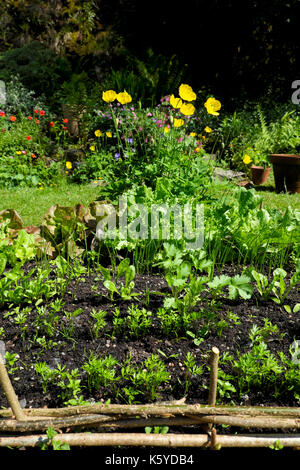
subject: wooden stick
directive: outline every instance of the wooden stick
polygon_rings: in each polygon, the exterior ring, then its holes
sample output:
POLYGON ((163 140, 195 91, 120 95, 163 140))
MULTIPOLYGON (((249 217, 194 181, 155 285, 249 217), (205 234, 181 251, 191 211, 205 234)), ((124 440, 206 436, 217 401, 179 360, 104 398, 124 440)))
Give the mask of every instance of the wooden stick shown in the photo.
POLYGON ((217 432, 215 428, 212 428, 211 433, 211 437, 210 435, 211 440, 210 447, 212 450, 216 450, 217 442, 217 432))
POLYGON ((210 374, 209 393, 208 404, 211 406, 215 406, 216 401, 217 389, 218 367, 219 350, 217 347, 213 347, 211 352, 210 359, 210 374))
MULTIPOLYGON (((202 427, 198 420, 195 420, 194 417, 186 417, 164 418, 155 418, 150 417, 148 418, 138 418, 120 419, 113 422, 108 421, 108 422, 101 424, 97 427, 98 430, 107 428, 114 429, 129 429, 149 427, 158 426, 165 426, 172 427, 179 426, 183 427, 188 426, 193 426, 202 427)), ((203 426, 204 427, 206 423, 204 423, 203 426)))
POLYGON ((116 419, 108 416, 92 415, 81 415, 77 416, 67 417, 50 419, 27 421, 6 420, 0 421, 0 431, 8 431, 10 432, 15 431, 19 432, 40 431, 46 430, 50 426, 55 429, 68 428, 78 426, 82 427, 88 425, 96 425, 108 421, 111 423, 116 419))
POLYGON ((289 418, 281 418, 264 416, 250 417, 245 416, 207 415, 192 416, 168 418, 166 417, 158 418, 160 417, 138 418, 134 417, 125 419, 116 415, 112 416, 95 414, 93 415, 77 415, 69 417, 53 418, 44 418, 39 419, 35 417, 29 418, 25 421, 18 421, 10 419, 6 419, 0 420, 0 432, 17 432, 42 431, 46 429, 50 426, 56 429, 69 428, 78 426, 93 427, 93 428, 128 429, 150 426, 202 426, 204 431, 209 431, 205 425, 209 424, 214 425, 221 424, 230 426, 247 428, 278 429, 300 429, 300 420, 289 418))
MULTIPOLYGON (((218 367, 219 349, 215 347, 213 347, 211 351, 210 358, 210 370, 209 391, 208 404, 211 406, 215 406, 216 403, 217 389, 218 367)), ((210 422, 207 427, 207 432, 211 432, 213 435, 213 427, 212 422, 210 422)))
POLYGON ((17 420, 25 420, 26 418, 20 405, 16 394, 12 385, 6 369, 2 355, 0 353, 0 383, 3 389, 7 399, 9 405, 14 415, 17 420))
POLYGON ((201 424, 207 422, 207 423, 218 424, 233 426, 237 427, 254 428, 265 428, 273 429, 277 428, 284 429, 300 429, 300 420, 298 419, 282 417, 260 416, 243 416, 213 415, 200 415, 198 416, 193 416, 193 420, 201 424))
MULTIPOLYGON (((124 433, 78 433, 74 434, 58 434, 51 441, 63 444, 69 444, 71 448, 78 446, 112 446, 116 447, 120 446, 133 446, 138 447, 142 446, 175 447, 209 447, 210 443, 207 435, 167 434, 124 433)), ((217 444, 221 447, 269 447, 277 441, 284 447, 298 447, 300 444, 300 434, 289 436, 285 434, 277 434, 273 435, 218 435, 217 444)), ((40 444, 49 442, 47 434, 37 435, 14 437, 4 437, 0 438, 0 447, 34 447, 40 444)))
MULTIPOLYGON (((108 405, 100 404, 86 405, 72 406, 60 408, 27 408, 22 410, 27 417, 58 417, 91 414, 116 415, 127 416, 160 416, 164 415, 173 416, 195 416, 199 415, 246 416, 261 416, 285 417, 289 418, 300 419, 300 407, 276 407, 254 406, 250 407, 242 406, 223 405, 211 406, 199 404, 187 405, 162 405, 156 404, 134 405, 126 405, 112 404, 108 405)), ((0 418, 11 417, 12 413, 10 409, 0 410, 0 418)))

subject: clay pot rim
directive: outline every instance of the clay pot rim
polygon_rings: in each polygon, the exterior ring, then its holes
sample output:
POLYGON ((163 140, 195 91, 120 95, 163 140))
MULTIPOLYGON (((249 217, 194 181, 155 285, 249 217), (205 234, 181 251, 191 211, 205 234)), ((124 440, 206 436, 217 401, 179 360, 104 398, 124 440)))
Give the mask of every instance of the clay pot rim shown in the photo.
POLYGON ((251 168, 258 169, 262 169, 266 171, 266 170, 270 170, 271 168, 271 166, 265 166, 267 167, 256 165, 252 165, 251 168))
POLYGON ((300 158, 300 154, 270 154, 271 158, 272 156, 279 157, 285 157, 289 158, 290 157, 299 159, 300 158))
POLYGON ((299 167, 300 163, 300 155, 284 154, 271 154, 270 156, 270 160, 273 165, 288 166, 292 166, 299 167))

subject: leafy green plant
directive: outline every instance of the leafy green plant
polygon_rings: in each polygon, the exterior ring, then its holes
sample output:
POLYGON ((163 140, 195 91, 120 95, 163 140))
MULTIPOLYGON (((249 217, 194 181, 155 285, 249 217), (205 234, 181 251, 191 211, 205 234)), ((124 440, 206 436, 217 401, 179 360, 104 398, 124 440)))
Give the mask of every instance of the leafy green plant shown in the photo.
POLYGON ((131 357, 125 362, 121 370, 121 377, 125 384, 122 388, 122 390, 127 400, 131 403, 136 400, 136 396, 143 396, 150 400, 154 400, 160 397, 158 391, 162 384, 169 382, 170 378, 169 374, 166 370, 164 363, 157 354, 152 354, 149 358, 145 360, 141 366, 135 367, 131 364, 131 357))
POLYGON ((81 393, 81 379, 79 378, 80 374, 78 369, 76 368, 70 371, 66 370, 65 366, 58 365, 55 371, 56 386, 60 388, 61 390, 58 395, 63 401, 65 405, 76 405, 79 399, 78 394, 81 393))
POLYGON ((217 386, 218 398, 222 399, 223 398, 227 398, 227 399, 231 398, 232 394, 236 393, 236 389, 232 382, 234 379, 233 375, 225 372, 221 369, 219 369, 218 372, 217 386))
POLYGON ((254 270, 251 271, 252 277, 256 282, 257 288, 263 300, 267 300, 270 298, 275 302, 282 305, 286 298, 293 288, 299 283, 300 279, 300 269, 298 264, 296 270, 292 276, 289 282, 288 286, 285 280, 287 273, 284 269, 278 268, 273 271, 273 277, 271 281, 264 275, 254 270))
POLYGON ((102 358, 97 356, 92 350, 88 359, 84 364, 82 368, 86 371, 87 375, 87 382, 89 391, 98 390, 102 386, 106 389, 111 386, 114 382, 120 380, 116 375, 116 371, 115 367, 118 363, 118 360, 111 355, 102 358))
POLYGON ((132 291, 134 287, 135 269, 134 265, 130 265, 130 261, 129 258, 124 258, 118 266, 117 271, 116 278, 116 282, 114 282, 109 269, 101 267, 101 272, 104 278, 103 284, 110 293, 111 301, 116 293, 122 300, 129 300, 140 295, 141 294, 132 291), (120 277, 124 277, 125 281, 125 284, 121 282, 119 289, 117 285, 117 282, 120 277))
POLYGON ((45 361, 41 362, 38 362, 34 365, 36 374, 40 377, 43 391, 45 394, 47 391, 48 386, 53 382, 56 375, 55 369, 51 368, 50 367, 45 361))
POLYGON ((53 446, 52 447, 53 450, 71 450, 69 444, 65 443, 66 444, 61 444, 61 443, 58 439, 53 440, 53 438, 57 436, 59 432, 55 431, 52 427, 49 427, 46 431, 46 433, 48 440, 47 442, 43 442, 39 445, 41 450, 49 450, 49 447, 53 446))
POLYGON ((15 353, 11 353, 8 351, 7 350, 4 357, 7 365, 8 373, 13 376, 18 369, 18 367, 14 367, 15 363, 18 361, 19 357, 19 355, 15 353))
POLYGON ((28 330, 27 319, 31 312, 31 308, 30 307, 26 307, 24 308, 20 311, 19 307, 17 307, 16 310, 14 317, 14 323, 20 327, 20 335, 22 340, 24 340, 26 336, 26 334, 28 330))
POLYGON ((158 392, 159 387, 164 383, 168 382, 170 379, 169 373, 165 370, 165 366, 163 362, 157 355, 153 354, 149 358, 144 361, 143 368, 139 372, 137 379, 140 386, 144 383, 145 391, 145 395, 149 395, 149 399, 153 400, 159 397, 158 392))
POLYGON ((48 337, 53 337, 59 325, 59 317, 56 311, 45 306, 37 306, 37 315, 35 319, 34 324, 37 328, 39 330, 39 334, 44 334, 48 337))
POLYGON ((275 393, 283 371, 283 367, 276 358, 275 355, 270 352, 265 342, 258 338, 259 340, 253 344, 252 350, 243 354, 238 354, 238 359, 233 362, 233 366, 237 374, 237 379, 238 389, 240 394, 249 393, 250 390, 259 390, 257 389, 271 390, 275 393))
POLYGON ((137 339, 141 337, 149 332, 152 324, 152 312, 150 312, 145 309, 141 309, 137 306, 133 304, 129 307, 128 312, 126 319, 126 325, 129 331, 129 335, 137 339))
POLYGON ((160 322, 160 327, 163 334, 168 337, 174 337, 172 336, 178 337, 182 329, 182 319, 181 315, 177 312, 173 310, 169 310, 162 307, 159 307, 156 314, 160 322))
POLYGON ((21 268, 20 264, 16 264, 13 269, 6 271, 0 279, 0 303, 4 304, 7 303, 11 303, 14 305, 18 305, 22 303, 27 303, 31 304, 34 300, 37 305, 44 300, 49 299, 56 294, 55 281, 48 279, 50 272, 49 268, 32 268, 26 275, 21 268), (46 278, 48 282, 44 282, 46 278), (35 277, 32 276, 35 272, 35 277))
POLYGON ((244 299, 250 299, 253 291, 251 283, 250 284, 251 279, 246 275, 236 275, 232 277, 224 275, 220 275, 213 278, 213 280, 208 282, 207 284, 210 289, 213 296, 215 297, 223 294, 223 288, 226 287, 228 288, 228 298, 234 300, 238 299, 240 297, 244 299))
POLYGON ((72 341, 75 341, 74 335, 75 331, 74 319, 78 316, 83 312, 82 308, 78 308, 73 311, 65 311, 65 315, 63 319, 62 317, 61 324, 61 332, 64 337, 72 341))
POLYGON ((97 311, 96 309, 92 309, 90 315, 93 319, 90 323, 90 330, 92 337, 97 338, 99 337, 99 332, 106 326, 106 322, 105 318, 107 314, 107 312, 102 310, 97 311))
POLYGON ((145 433, 148 434, 152 434, 150 433, 157 434, 167 434, 169 430, 169 427, 167 426, 157 426, 151 427, 147 426, 146 428, 145 426, 145 433))
POLYGON ((256 344, 262 341, 267 341, 272 334, 277 334, 279 333, 279 329, 277 325, 272 324, 272 323, 268 318, 264 318, 264 325, 263 327, 259 327, 255 324, 252 326, 249 335, 249 339, 251 340, 252 344, 256 344))
POLYGON ((262 132, 262 137, 264 140, 264 151, 269 154, 274 153, 297 153, 300 146, 299 129, 300 131, 300 119, 299 115, 295 115, 295 110, 286 112, 280 119, 272 122, 268 125, 264 117, 261 109, 259 109, 258 114, 260 119, 262 132))
POLYGON ((203 374, 203 369, 202 367, 197 365, 196 360, 192 352, 187 352, 186 357, 184 364, 186 368, 185 377, 185 392, 186 396, 187 394, 192 382, 192 380, 195 376, 199 376, 203 374))

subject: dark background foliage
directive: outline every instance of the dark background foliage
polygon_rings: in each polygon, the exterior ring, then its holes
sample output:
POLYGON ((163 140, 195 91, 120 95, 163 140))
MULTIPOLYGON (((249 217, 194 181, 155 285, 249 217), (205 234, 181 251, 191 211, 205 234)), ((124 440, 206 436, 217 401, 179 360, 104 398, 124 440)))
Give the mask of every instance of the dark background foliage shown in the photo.
MULTIPOLYGON (((186 0, 179 4, 169 0, 93 0, 86 1, 80 0, 8 0, 0 4, 0 50, 5 57, 7 51, 25 46, 37 40, 56 54, 68 60, 73 73, 80 73, 84 70, 92 80, 105 81, 111 69, 133 71, 150 81, 160 67, 162 73, 170 65, 168 61, 172 58, 172 71, 168 73, 175 86, 176 82, 172 77, 179 77, 192 85, 197 91, 201 89, 233 104, 244 98, 257 99, 267 96, 269 100, 286 102, 291 97, 291 82, 300 78, 297 63, 299 56, 299 22, 300 0, 267 0, 263 1, 253 0, 186 0)), ((53 71, 49 65, 49 81, 52 73, 60 84, 60 71, 57 61, 53 60, 53 71)), ((66 65, 65 72, 61 71, 62 81, 67 78, 63 75, 69 69, 66 65)), ((38 88, 37 77, 31 85, 38 88)), ((161 79, 159 92, 164 93, 161 79)))

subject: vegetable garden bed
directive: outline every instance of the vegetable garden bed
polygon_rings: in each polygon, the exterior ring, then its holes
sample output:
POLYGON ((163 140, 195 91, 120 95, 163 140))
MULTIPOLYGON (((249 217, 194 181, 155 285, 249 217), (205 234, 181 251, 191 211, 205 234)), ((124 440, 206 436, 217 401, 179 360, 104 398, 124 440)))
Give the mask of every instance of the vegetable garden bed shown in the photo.
POLYGON ((219 350, 215 347, 211 349, 209 365, 210 371, 208 405, 188 405, 173 403, 141 405, 121 405, 99 404, 52 409, 48 408, 21 409, 2 359, 0 366, 0 381, 11 409, 1 412, 0 429, 7 433, 18 433, 17 435, 0 437, 0 447, 38 447, 45 450, 51 446, 57 450, 68 450, 70 446, 82 448, 86 447, 125 446, 142 447, 146 446, 172 448, 187 447, 217 450, 228 447, 252 448, 257 447, 279 449, 285 447, 299 448, 300 434, 288 433, 287 430, 298 430, 300 426, 300 408, 270 407, 216 406, 219 350), (227 435, 217 434, 216 425, 233 427, 270 429, 279 428, 286 434, 265 434, 227 435), (165 434, 169 428, 193 429, 189 434, 177 433, 165 434), (129 431, 141 427, 145 428, 146 434, 129 431), (154 426, 155 434, 150 434, 153 428, 149 426, 154 426), (44 430, 47 434, 35 434, 44 430), (93 429, 89 434, 85 431, 93 429), (64 434, 61 429, 67 430, 64 434), (203 434, 198 434, 199 429, 203 434), (75 431, 79 428, 80 432, 75 431))
MULTIPOLYGON (((116 290, 113 294, 104 283, 109 269, 96 264, 92 270, 82 263, 69 263, 70 272, 58 257, 56 262, 45 264, 30 262, 23 266, 22 301, 16 306, 3 302, 0 323, 5 349, 6 368, 16 393, 23 407, 23 419, 13 420, 10 411, 0 411, 1 446, 36 446, 56 441, 72 446, 135 446, 206 447, 299 446, 299 361, 296 348, 299 335, 299 317, 294 311, 299 299, 298 286, 291 289, 285 302, 287 309, 270 298, 263 300, 256 287, 249 299, 230 299, 226 286, 214 297, 212 287, 203 293, 194 309, 183 315, 163 308, 164 302, 173 294, 164 276, 151 274, 135 274, 132 289, 126 292, 121 290, 126 284, 124 276, 113 278, 116 290), (216 400, 211 397, 211 369, 208 357, 215 346, 220 351, 216 400), (51 441, 48 434, 35 434, 51 429, 66 430, 51 441), (266 429, 275 429, 275 434, 265 436, 266 429), (31 272, 30 283, 23 282, 31 272), (92 429, 91 435, 81 432, 92 429), (131 432, 142 427, 141 433, 131 432)), ((223 271, 230 280, 236 275, 236 268, 228 265, 223 271)), ((7 408, 8 403, 2 393, 0 405, 7 408)), ((285 281, 287 287, 293 278, 290 274, 285 281)))

